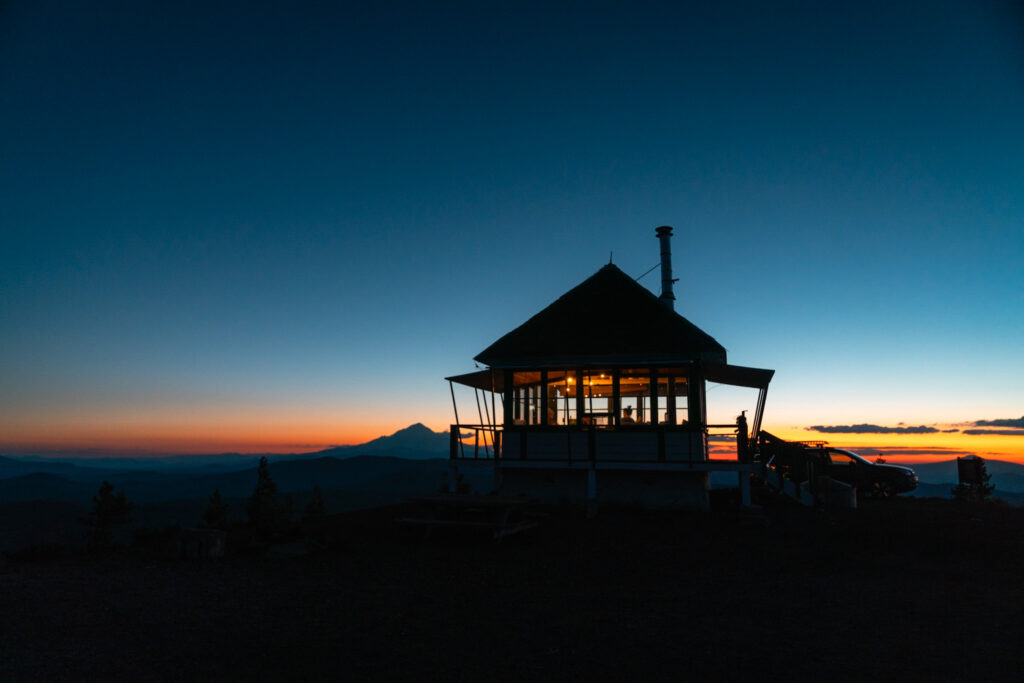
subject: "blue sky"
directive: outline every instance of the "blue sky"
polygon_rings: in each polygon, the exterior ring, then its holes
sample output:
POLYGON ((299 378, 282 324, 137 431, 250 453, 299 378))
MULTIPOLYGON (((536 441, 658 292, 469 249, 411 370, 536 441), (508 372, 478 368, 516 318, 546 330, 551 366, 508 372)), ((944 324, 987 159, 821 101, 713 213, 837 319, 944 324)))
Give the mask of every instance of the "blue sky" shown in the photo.
MULTIPOLYGON (((0 254, 0 428, 11 447, 83 444, 128 448, 255 448, 261 443, 307 447, 358 441, 420 420, 439 430, 451 421, 445 375, 472 369, 472 356, 609 261, 638 276, 658 261, 655 226, 673 224, 678 310, 724 344, 733 363, 776 368, 766 425, 949 423, 1017 417, 1024 412, 1024 165, 1024 11, 1015 3, 704 3, 430 4, 92 3, 75 6, 43 2, 9 2, 0 13, 0 212, 4 248, 0 254)), ((657 289, 656 272, 641 281, 657 289)))

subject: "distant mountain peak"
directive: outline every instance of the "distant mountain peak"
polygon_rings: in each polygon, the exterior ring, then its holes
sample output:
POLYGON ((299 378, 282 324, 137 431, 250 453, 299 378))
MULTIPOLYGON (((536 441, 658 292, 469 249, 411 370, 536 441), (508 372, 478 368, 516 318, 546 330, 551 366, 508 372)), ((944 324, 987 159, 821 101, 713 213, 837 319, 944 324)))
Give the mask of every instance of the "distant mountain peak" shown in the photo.
MULTIPOLYGON (((413 435, 417 434, 428 435, 433 435, 438 434, 420 422, 418 422, 399 430, 390 435, 392 437, 402 434, 413 435)), ((384 438, 391 438, 389 437, 381 437, 384 438)))
POLYGON ((331 449, 321 452, 328 455, 346 457, 365 454, 384 455, 394 455, 400 457, 427 458, 443 457, 447 455, 450 447, 448 432, 435 432, 420 422, 418 422, 386 436, 382 436, 362 444, 331 449))

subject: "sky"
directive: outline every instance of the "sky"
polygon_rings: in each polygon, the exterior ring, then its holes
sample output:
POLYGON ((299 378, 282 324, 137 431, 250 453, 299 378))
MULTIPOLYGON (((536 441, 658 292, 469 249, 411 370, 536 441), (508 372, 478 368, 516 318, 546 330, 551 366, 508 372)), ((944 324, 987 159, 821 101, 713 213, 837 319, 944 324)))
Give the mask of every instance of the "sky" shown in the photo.
MULTIPOLYGON (((473 370, 473 356, 610 261, 636 278, 659 262, 655 227, 672 224, 677 311, 717 339, 735 364, 775 369, 763 426, 780 435, 921 457, 966 452, 1024 461, 1024 11, 1012 2, 508 3, 12 2, 0 11, 0 452, 101 449, 113 452, 300 452, 369 440, 419 421, 442 432, 454 421, 446 376, 473 370)), ((708 409, 731 419, 749 396, 712 386, 708 409)), ((639 281, 657 292, 657 271, 639 281)))

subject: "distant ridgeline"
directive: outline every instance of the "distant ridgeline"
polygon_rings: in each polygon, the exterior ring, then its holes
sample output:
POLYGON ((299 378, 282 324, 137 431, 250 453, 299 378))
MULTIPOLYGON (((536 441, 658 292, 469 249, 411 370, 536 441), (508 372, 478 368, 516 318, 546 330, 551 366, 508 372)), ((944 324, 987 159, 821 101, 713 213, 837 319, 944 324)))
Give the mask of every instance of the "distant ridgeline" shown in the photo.
MULTIPOLYGON (((242 498, 251 494, 259 455, 228 453, 212 455, 181 455, 158 457, 79 457, 66 453, 51 458, 12 455, 0 456, 0 504, 19 501, 63 501, 88 503, 102 480, 110 481, 137 503, 145 503, 192 499, 204 499, 217 489, 227 498, 242 498)), ((404 491, 421 479, 427 491, 436 489, 447 470, 442 461, 448 457, 449 437, 418 423, 394 433, 360 445, 337 447, 313 453, 297 454, 266 454, 271 464, 274 478, 282 492, 310 490, 314 484, 323 489, 383 489, 388 484, 404 491)))

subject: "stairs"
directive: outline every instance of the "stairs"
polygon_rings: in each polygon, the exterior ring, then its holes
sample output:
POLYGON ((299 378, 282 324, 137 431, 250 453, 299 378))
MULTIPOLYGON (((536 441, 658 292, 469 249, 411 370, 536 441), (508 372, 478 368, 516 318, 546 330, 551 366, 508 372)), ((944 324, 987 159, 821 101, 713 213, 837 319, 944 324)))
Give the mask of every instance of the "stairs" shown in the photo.
POLYGON ((799 483, 787 477, 783 477, 779 471, 770 467, 766 467, 764 473, 764 480, 766 484, 804 506, 809 507, 813 507, 816 503, 815 497, 808 489, 807 482, 799 483))

